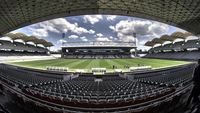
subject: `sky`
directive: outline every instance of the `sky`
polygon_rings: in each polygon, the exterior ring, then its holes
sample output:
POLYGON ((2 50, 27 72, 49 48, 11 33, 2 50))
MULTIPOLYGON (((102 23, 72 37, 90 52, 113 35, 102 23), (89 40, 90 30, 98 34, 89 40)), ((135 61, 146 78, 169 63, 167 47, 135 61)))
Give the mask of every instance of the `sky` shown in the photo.
POLYGON ((85 41, 83 42, 98 41, 117 41, 134 42, 136 39, 138 49, 146 50, 150 49, 148 47, 144 46, 145 42, 146 42, 153 39, 154 38, 158 38, 162 35, 167 34, 169 35, 177 31, 185 31, 183 30, 175 27, 162 23, 150 20, 139 18, 126 16, 108 15, 83 15, 79 16, 74 16, 49 20, 30 25, 13 31, 11 32, 14 33, 20 32, 29 36, 33 35, 51 42, 55 45, 49 49, 53 51, 60 49, 61 47, 62 42, 80 42, 85 41), (133 33, 136 33, 136 37, 133 36, 133 33), (65 33, 65 37, 62 36, 63 33, 65 33))

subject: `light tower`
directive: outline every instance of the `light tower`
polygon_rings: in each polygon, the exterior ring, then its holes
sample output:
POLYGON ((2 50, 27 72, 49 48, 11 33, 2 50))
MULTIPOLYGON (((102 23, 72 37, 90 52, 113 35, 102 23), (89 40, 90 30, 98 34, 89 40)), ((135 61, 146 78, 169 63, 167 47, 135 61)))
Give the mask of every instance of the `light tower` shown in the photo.
POLYGON ((134 38, 135 36, 135 58, 137 55, 137 39, 136 41, 137 37, 136 38, 137 35, 134 31, 133 36, 134 38))
POLYGON ((62 33, 62 37, 61 46, 61 57, 64 58, 64 51, 63 47, 65 35, 65 33, 62 33))
POLYGON ((65 33, 62 33, 62 38, 61 45, 62 47, 64 43, 65 33))

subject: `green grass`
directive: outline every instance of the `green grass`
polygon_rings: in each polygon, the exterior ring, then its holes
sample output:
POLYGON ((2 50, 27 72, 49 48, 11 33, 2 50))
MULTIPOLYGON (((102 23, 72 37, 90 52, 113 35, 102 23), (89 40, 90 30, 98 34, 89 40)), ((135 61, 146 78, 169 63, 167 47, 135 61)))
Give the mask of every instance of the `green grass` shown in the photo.
POLYGON ((113 65, 117 66, 118 69, 124 69, 124 65, 128 65, 130 67, 138 66, 138 64, 140 64, 148 66, 152 66, 152 68, 160 68, 173 66, 185 64, 190 62, 183 61, 167 60, 156 59, 138 58, 134 58, 130 59, 60 59, 42 60, 33 61, 17 62, 13 62, 12 64, 19 66, 26 67, 42 69, 46 69, 47 66, 66 67, 67 67, 71 70, 78 69, 84 69, 88 71, 89 70, 92 68, 107 68, 108 70, 112 70, 113 65))

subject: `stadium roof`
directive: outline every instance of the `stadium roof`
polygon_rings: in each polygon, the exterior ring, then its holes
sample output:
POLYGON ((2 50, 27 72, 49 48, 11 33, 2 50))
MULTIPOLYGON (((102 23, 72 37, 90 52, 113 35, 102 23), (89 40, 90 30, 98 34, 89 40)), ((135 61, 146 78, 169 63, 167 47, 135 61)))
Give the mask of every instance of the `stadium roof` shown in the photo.
POLYGON ((155 38, 151 41, 154 42, 156 44, 162 44, 163 42, 164 41, 159 39, 159 38, 155 38))
POLYGON ((157 44, 161 44, 165 41, 158 39, 160 38, 156 38, 150 41, 147 41, 145 44, 145 46, 149 46, 152 47, 157 44))
POLYGON ((62 17, 78 15, 93 14, 104 14, 123 15, 139 17, 158 21, 162 22, 179 27, 188 31, 195 34, 200 34, 200 12, 199 14, 200 0, 55 0, 14 0, 16 1, 10 0, 0 0, 0 35, 2 35, 18 28, 46 20, 62 17))
POLYGON ((36 38, 38 37, 32 36, 27 36, 27 37, 22 39, 23 41, 28 42, 33 42, 38 39, 36 38))
POLYGON ((167 41, 171 41, 172 42, 176 40, 177 39, 184 39, 184 41, 187 37, 192 36, 193 36, 193 34, 188 32, 183 32, 185 33, 179 32, 175 32, 173 33, 169 36, 170 35, 163 35, 159 38, 154 38, 153 40, 149 41, 148 40, 145 44, 145 46, 151 46, 152 47, 156 44, 162 44, 167 41))
POLYGON ((149 46, 153 47, 156 43, 155 43, 151 41, 147 41, 145 44, 145 46, 149 46))
POLYGON ((13 40, 21 39, 22 40, 25 42, 32 42, 36 44, 41 44, 46 47, 50 47, 54 45, 50 42, 45 41, 47 40, 36 38, 38 37, 32 36, 28 36, 22 33, 8 33, 3 36, 5 36, 9 37, 13 40))
POLYGON ((173 41, 172 37, 171 39, 169 35, 162 35, 160 38, 160 40, 167 41, 173 41))
POLYGON ((172 33, 170 37, 174 40, 179 39, 177 38, 184 39, 185 39, 189 36, 193 36, 194 35, 188 32, 184 33, 180 32, 175 32, 173 33, 172 33))
POLYGON ((54 46, 51 42, 46 42, 42 44, 46 47, 49 47, 54 46))
POLYGON ((118 47, 125 48, 135 48, 136 46, 135 42, 131 42, 117 41, 91 41, 89 42, 65 42, 62 44, 62 48, 110 48, 108 47, 113 48, 120 48, 118 47))
POLYGON ((3 35, 9 37, 13 40, 22 39, 23 41, 24 37, 28 37, 24 34, 22 33, 14 33, 16 34, 10 33, 6 33, 8 34, 3 35))

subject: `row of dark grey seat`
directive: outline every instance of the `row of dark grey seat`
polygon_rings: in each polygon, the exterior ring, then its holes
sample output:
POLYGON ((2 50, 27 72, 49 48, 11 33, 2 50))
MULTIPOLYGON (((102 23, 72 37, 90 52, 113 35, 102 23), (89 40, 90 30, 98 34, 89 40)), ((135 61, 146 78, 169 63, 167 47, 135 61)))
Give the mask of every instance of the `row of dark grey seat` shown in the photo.
POLYGON ((48 74, 44 75, 43 73, 36 73, 28 71, 22 69, 12 68, 1 66, 0 67, 1 76, 13 81, 14 82, 18 84, 26 86, 27 85, 35 85, 48 84, 56 82, 61 81, 61 78, 51 77, 51 75, 48 76, 48 74))

